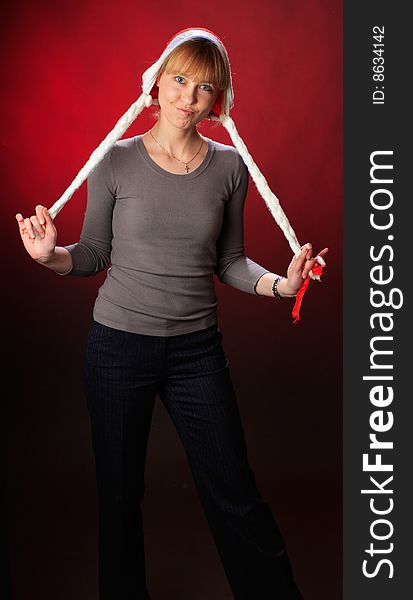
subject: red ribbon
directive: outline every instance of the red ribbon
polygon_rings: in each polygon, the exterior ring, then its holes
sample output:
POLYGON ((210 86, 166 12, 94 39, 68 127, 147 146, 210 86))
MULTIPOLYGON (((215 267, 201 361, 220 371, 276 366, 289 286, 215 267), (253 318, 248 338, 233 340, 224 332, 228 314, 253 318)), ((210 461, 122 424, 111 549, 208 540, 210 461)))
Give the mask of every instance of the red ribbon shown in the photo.
MULTIPOLYGON (((300 320, 300 310, 302 302, 304 295, 307 290, 310 280, 310 276, 308 276, 303 282, 297 294, 294 306, 292 312, 293 322, 296 323, 300 320)), ((323 272, 323 267, 316 262, 312 269, 312 273, 317 276, 321 276, 323 272)))

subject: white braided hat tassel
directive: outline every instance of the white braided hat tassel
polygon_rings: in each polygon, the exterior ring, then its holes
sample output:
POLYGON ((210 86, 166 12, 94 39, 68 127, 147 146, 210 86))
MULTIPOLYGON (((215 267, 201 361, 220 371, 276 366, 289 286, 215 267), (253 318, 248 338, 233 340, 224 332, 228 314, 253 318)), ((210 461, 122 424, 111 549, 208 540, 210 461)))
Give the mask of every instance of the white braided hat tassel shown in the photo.
MULTIPOLYGON (((243 159, 254 182, 267 207, 284 234, 294 254, 300 254, 301 248, 295 233, 276 196, 270 188, 264 176, 259 169, 253 159, 238 132, 232 119, 229 115, 221 115, 219 120, 228 132, 233 143, 243 159)), ((321 279, 310 270, 309 276, 313 279, 321 279)))
POLYGON ((142 111, 145 106, 148 107, 152 104, 152 97, 148 94, 142 93, 138 100, 132 104, 128 110, 117 122, 113 129, 93 152, 85 164, 62 195, 52 206, 49 210, 50 214, 53 220, 74 193, 88 177, 93 170, 101 161, 113 145, 120 139, 123 134, 142 111))
POLYGON ((282 230, 293 252, 296 254, 300 252, 301 248, 295 233, 288 220, 282 208, 278 199, 270 188, 265 178, 258 168, 241 137, 239 135, 234 122, 231 117, 227 115, 223 115, 220 119, 222 124, 228 132, 234 145, 242 157, 259 192, 276 222, 282 230))

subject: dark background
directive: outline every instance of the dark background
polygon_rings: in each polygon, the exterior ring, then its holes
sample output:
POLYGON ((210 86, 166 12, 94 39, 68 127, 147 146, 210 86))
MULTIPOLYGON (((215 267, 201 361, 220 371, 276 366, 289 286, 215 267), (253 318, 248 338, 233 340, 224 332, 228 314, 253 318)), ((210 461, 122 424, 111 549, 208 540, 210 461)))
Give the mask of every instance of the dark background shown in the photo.
MULTIPOLYGON (((3 395, 1 416, 3 459, 5 546, 9 549, 14 599, 96 600, 97 540, 94 469, 88 419, 79 372, 95 296, 105 274, 90 279, 59 277, 29 260, 22 246, 14 218, 16 211, 30 217, 37 202, 51 207, 99 143, 141 92, 141 73, 158 58, 168 39, 183 27, 207 26, 223 39, 231 59, 236 101, 231 114, 251 153, 284 208, 301 244, 311 240, 316 252, 327 245, 329 269, 321 285, 312 284, 304 300, 301 323, 292 325, 291 302, 256 297, 217 283, 220 325, 237 392, 252 466, 262 495, 271 506, 284 535, 298 581, 306 600, 333 600, 341 598, 341 376, 342 70, 342 9, 340 0, 297 0, 224 3, 212 0, 207 3, 153 1, 147 4, 130 0, 69 2, 37 1, 5 8, 1 38, 5 86, 2 98, 1 162, 4 258, 2 268, 4 379, 10 386, 3 395)), ((231 595, 195 491, 183 449, 161 402, 157 401, 150 439, 144 507, 149 587, 155 600, 229 600, 231 595)), ((246 252, 251 258, 275 272, 285 272, 291 257, 290 248, 251 181, 245 212, 246 252)), ((61 245, 78 240, 86 201, 85 183, 55 220, 61 245)), ((127 138, 147 130, 155 122, 147 109, 123 136, 127 138)), ((201 132, 223 143, 232 143, 224 128, 205 126, 201 132)))

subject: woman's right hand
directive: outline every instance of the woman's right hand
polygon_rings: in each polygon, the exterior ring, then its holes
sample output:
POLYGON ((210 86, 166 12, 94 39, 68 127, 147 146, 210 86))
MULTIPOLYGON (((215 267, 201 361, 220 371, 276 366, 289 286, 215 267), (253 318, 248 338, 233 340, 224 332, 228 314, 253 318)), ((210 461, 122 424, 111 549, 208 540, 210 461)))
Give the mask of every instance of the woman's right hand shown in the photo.
POLYGON ((57 238, 57 231, 52 219, 46 207, 37 204, 36 209, 36 214, 28 218, 24 218, 19 212, 16 216, 22 241, 26 250, 33 259, 41 263, 47 263, 54 255, 57 238))

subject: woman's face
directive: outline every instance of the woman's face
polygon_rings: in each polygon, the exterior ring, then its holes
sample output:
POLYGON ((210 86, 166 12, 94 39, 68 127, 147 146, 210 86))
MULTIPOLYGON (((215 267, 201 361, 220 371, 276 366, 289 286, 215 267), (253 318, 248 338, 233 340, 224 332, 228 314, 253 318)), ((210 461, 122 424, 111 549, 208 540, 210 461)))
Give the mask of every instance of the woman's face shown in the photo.
POLYGON ((218 94, 218 90, 213 88, 212 84, 205 81, 197 81, 192 79, 190 75, 164 71, 161 76, 157 81, 158 89, 159 87, 158 99, 161 110, 160 113, 160 118, 165 119, 172 125, 180 129, 187 129, 193 127, 202 120, 208 116, 218 94))

